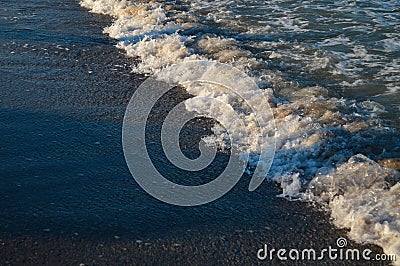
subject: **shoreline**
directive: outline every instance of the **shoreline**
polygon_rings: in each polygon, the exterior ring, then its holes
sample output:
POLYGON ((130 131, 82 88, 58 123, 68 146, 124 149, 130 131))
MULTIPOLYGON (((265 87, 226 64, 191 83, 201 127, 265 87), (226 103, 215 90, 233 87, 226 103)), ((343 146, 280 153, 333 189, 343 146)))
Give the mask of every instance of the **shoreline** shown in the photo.
MULTIPOLYGON (((185 264, 204 264, 217 261, 223 264, 259 263, 254 254, 265 242, 277 247, 307 248, 311 244, 316 248, 335 244, 338 237, 346 237, 344 230, 335 229, 325 214, 306 203, 290 202, 275 197, 279 192, 277 186, 266 182, 256 193, 241 193, 248 182, 245 178, 227 195, 215 203, 194 208, 177 208, 159 202, 144 193, 133 180, 124 162, 120 139, 121 123, 127 102, 144 77, 130 73, 129 63, 133 61, 114 47, 113 41, 102 35, 101 30, 112 18, 88 13, 74 1, 59 7, 56 0, 52 7, 43 9, 39 7, 50 2, 27 1, 25 10, 21 7, 20 12, 30 14, 33 8, 45 21, 53 14, 66 13, 59 17, 47 35, 34 34, 49 29, 47 24, 36 26, 37 16, 26 22, 7 25, 9 27, 20 28, 21 35, 13 35, 13 29, 2 37, 2 74, 1 111, 3 139, 2 160, 7 163, 2 165, 1 192, 7 198, 0 210, 0 264, 7 264, 100 264, 141 262, 150 264, 158 262, 185 264), (32 34, 24 35, 28 28, 32 34)), ((359 245, 349 240, 349 247, 364 249, 368 247, 376 253, 383 253, 382 248, 371 245, 359 245)), ((13 8, 15 3, 3 3, 13 8)))

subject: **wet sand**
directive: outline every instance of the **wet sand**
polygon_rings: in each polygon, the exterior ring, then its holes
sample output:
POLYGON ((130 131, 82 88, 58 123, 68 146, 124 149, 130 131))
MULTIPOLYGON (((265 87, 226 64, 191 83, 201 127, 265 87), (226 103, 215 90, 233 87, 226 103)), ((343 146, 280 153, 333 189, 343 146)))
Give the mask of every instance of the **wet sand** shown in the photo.
MULTIPOLYGON (((267 244, 274 248, 319 249, 336 245, 337 237, 346 237, 346 231, 335 229, 325 213, 308 204, 276 198, 280 191, 274 184, 265 183, 253 193, 247 192, 248 178, 243 178, 232 191, 217 201, 203 206, 184 208, 164 204, 147 195, 134 181, 125 165, 121 144, 122 117, 127 104, 135 89, 146 78, 131 73, 129 65, 135 62, 114 47, 115 42, 102 35, 102 28, 110 23, 110 18, 88 13, 75 1, 26 1, 18 4, 10 0, 1 2, 1 35, 0 102, 0 127, 2 138, 0 149, 0 193, 3 198, 0 204, 0 265, 7 265, 106 265, 125 264, 208 265, 212 264, 247 265, 260 263, 256 257, 257 250, 267 244)), ((161 119, 170 105, 188 96, 178 90, 165 97, 156 110, 149 126, 150 135, 157 139, 161 119)), ((160 168, 173 177, 178 175, 182 181, 191 177, 172 172, 159 153, 159 144, 148 146, 160 168)), ((382 265, 372 262, 326 261, 317 263, 328 265, 382 265)), ((370 245, 361 246, 349 240, 348 248, 371 249, 376 253, 382 253, 382 248, 370 245)), ((206 121, 200 121, 200 125, 189 125, 188 131, 199 135, 204 134, 198 129, 208 126, 206 121)), ((188 151, 192 153, 196 138, 189 138, 186 133, 188 151)), ((208 179, 206 171, 200 181, 208 179)), ((219 168, 217 163, 209 172, 219 168)), ((299 261, 285 264, 299 265, 299 261)), ((224 163, 223 155, 219 160, 224 163)))

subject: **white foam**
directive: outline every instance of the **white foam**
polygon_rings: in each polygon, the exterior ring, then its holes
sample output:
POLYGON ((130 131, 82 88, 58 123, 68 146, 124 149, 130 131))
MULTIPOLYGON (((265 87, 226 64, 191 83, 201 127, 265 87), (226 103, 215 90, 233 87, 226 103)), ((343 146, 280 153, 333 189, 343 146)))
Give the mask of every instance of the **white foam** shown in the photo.
POLYGON ((322 200, 326 201, 332 213, 335 225, 342 228, 350 228, 349 236, 353 239, 362 243, 368 242, 382 246, 387 254, 400 254, 400 183, 390 187, 385 180, 399 178, 399 174, 393 170, 383 168, 375 162, 360 154, 352 157, 345 163, 327 173, 318 174, 310 185, 310 189, 314 198, 317 196, 318 201, 322 200))
MULTIPOLYGON (((280 184, 283 191, 280 196, 291 199, 312 199, 328 206, 337 226, 351 229, 349 235, 357 241, 381 245, 387 253, 395 253, 400 259, 399 236, 399 194, 400 187, 398 183, 390 187, 383 178, 395 175, 362 155, 355 155, 363 144, 379 146, 392 130, 382 126, 376 114, 384 111, 383 107, 371 101, 361 102, 330 97, 326 89, 317 86, 302 88, 295 82, 285 79, 282 72, 267 69, 271 60, 280 62, 282 68, 287 68, 302 74, 306 72, 319 76, 346 75, 346 79, 339 79, 338 83, 349 87, 364 84, 365 80, 363 73, 365 68, 380 68, 374 78, 385 82, 389 89, 398 90, 399 60, 394 59, 388 63, 384 55, 376 55, 367 48, 343 36, 328 38, 314 46, 283 39, 266 41, 259 36, 273 34, 284 36, 309 32, 310 28, 308 21, 294 14, 295 10, 276 0, 261 8, 257 1, 247 0, 242 7, 250 6, 272 11, 270 19, 257 14, 254 18, 242 13, 240 4, 230 1, 213 2, 200 0, 184 2, 189 11, 167 11, 166 4, 109 0, 83 0, 80 4, 94 12, 113 16, 115 21, 103 31, 119 41, 118 47, 125 50, 129 56, 141 59, 131 67, 138 73, 154 73, 167 66, 180 62, 195 59, 206 59, 229 63, 248 73, 265 90, 255 90, 249 87, 243 87, 240 93, 248 95, 257 109, 265 108, 265 102, 257 100, 264 97, 275 106, 271 109, 275 116, 277 130, 276 135, 277 148, 273 164, 267 178, 280 184), (243 33, 238 35, 239 39, 212 34, 189 36, 181 34, 181 30, 195 29, 202 23, 206 24, 211 20, 217 24, 237 31, 244 28, 243 33), (369 130, 373 130, 374 140, 368 140, 369 130), (283 97, 278 99, 272 88, 283 97), (249 37, 250 41, 244 39, 238 40, 243 37, 249 37)), ((187 110, 216 117, 228 128, 223 129, 216 124, 213 129, 214 135, 203 139, 212 144, 217 144, 222 150, 228 147, 226 131, 235 136, 237 149, 250 154, 248 173, 252 172, 260 157, 259 151, 268 143, 257 143, 258 134, 266 135, 275 130, 275 125, 267 123, 257 126, 254 122, 254 114, 238 95, 218 85, 196 83, 184 88, 193 95, 217 99, 240 110, 241 123, 221 106, 214 105, 212 101, 189 100, 185 102, 187 110)), ((336 12, 355 13, 358 6, 349 6, 338 3, 328 7, 336 12)), ((386 52, 397 51, 395 36, 389 36, 382 44, 386 52)), ((329 16, 318 19, 325 23, 351 23, 351 18, 339 22, 329 16)), ((369 28, 358 27, 346 29, 362 32, 369 28)), ((206 75, 219 75, 211 70, 206 75)), ((316 9, 326 10, 326 6, 320 6, 316 9)), ((374 16, 370 10, 368 16, 374 16)))
POLYGON ((120 42, 117 47, 126 50, 128 56, 137 57, 141 59, 137 66, 133 66, 133 70, 138 73, 153 73, 157 70, 178 62, 184 59, 196 59, 196 55, 190 56, 188 50, 184 44, 183 38, 177 34, 170 35, 164 35, 158 38, 145 37, 136 43, 132 44, 128 42, 120 42))
POLYGON ((152 73, 159 69, 179 61, 187 57, 193 58, 197 58, 196 56, 190 57, 187 48, 184 43, 189 39, 176 34, 179 28, 178 23, 168 20, 165 11, 160 3, 137 3, 128 1, 106 0, 97 1, 93 0, 84 0, 80 4, 93 12, 110 15, 116 18, 111 26, 105 28, 103 31, 111 37, 119 40, 117 47, 126 50, 128 56, 141 58, 141 62, 136 66, 133 67, 135 72, 142 73, 152 73))
POLYGON ((105 0, 83 0, 79 3, 84 7, 91 10, 91 12, 108 15, 115 16, 119 16, 117 15, 121 14, 124 9, 133 4, 129 1, 125 1, 105 0))

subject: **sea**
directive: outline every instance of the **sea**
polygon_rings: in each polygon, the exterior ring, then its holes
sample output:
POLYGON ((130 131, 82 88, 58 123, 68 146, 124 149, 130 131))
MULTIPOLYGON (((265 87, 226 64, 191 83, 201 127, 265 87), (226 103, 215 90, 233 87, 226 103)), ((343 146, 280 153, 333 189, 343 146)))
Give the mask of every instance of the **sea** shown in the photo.
MULTIPOLYGON (((357 243, 380 245, 386 254, 396 254, 400 263, 400 5, 400 1, 326 1, 248 0, 226 1, 124 0, 36 1, 1 2, 2 23, 1 98, 1 189, 3 197, 0 219, 2 243, 7 234, 22 236, 51 235, 100 237, 110 235, 112 239, 144 240, 152 234, 157 239, 169 234, 184 232, 195 245, 199 235, 208 237, 203 230, 209 228, 219 233, 209 237, 222 237, 224 225, 240 238, 239 242, 224 241, 241 247, 232 251, 234 261, 248 242, 246 256, 254 255, 261 242, 285 246, 295 244, 319 244, 334 240, 338 233, 357 243), (186 63, 192 66, 191 73, 200 72, 207 64, 225 64, 247 75, 258 88, 241 86, 239 95, 216 84, 182 85, 181 91, 170 94, 168 99, 183 101, 185 110, 213 119, 190 121, 196 132, 184 132, 181 147, 190 146, 199 134, 208 145, 217 145, 217 159, 223 161, 232 149, 249 157, 245 175, 249 178, 260 164, 264 182, 254 193, 239 184, 229 193, 212 203, 193 208, 168 205, 150 197, 133 180, 125 164, 120 139, 124 109, 136 86, 145 79, 186 63), (274 140, 274 159, 267 162, 260 152, 268 145, 257 140, 260 135, 272 136, 274 140), (255 123, 255 117, 268 117, 272 112, 275 123, 255 123), (327 213, 338 230, 331 228, 320 210, 327 213), (240 95, 251 95, 251 103, 242 100, 240 95), (201 62, 198 69, 190 62, 201 62), (224 104, 217 106, 214 99, 224 104)), ((159 149, 150 145, 158 163, 171 178, 190 179, 193 175, 165 165, 159 149)), ((217 163, 201 174, 204 181, 215 177, 217 163)), ((13 258, 13 251, 26 256, 26 251, 3 243, 13 258)), ((156 114, 149 127, 156 128, 163 114, 156 114)), ((220 77, 220 73, 209 70, 204 79, 220 77)), ((176 102, 160 102, 162 113, 176 102)), ((169 72, 173 78, 186 71, 178 72, 169 72)), ((207 249, 198 248, 200 257, 207 249)))
MULTIPOLYGON (((244 72, 255 81, 259 88, 259 95, 266 95, 275 119, 276 141, 275 157, 265 178, 280 185, 283 193, 278 196, 293 201, 310 201, 329 212, 336 227, 349 229, 348 236, 359 243, 370 243, 380 245, 386 253, 395 254, 400 258, 400 187, 398 167, 400 152, 399 118, 400 112, 400 2, 396 0, 381 1, 375 0, 356 1, 348 0, 330 1, 326 0, 306 1, 273 0, 267 1, 252 0, 222 1, 193 0, 189 1, 146 1, 84 0, 79 3, 90 12, 112 16, 114 21, 102 30, 105 34, 118 41, 117 47, 123 50, 132 60, 131 70, 135 73, 150 76, 169 66, 194 60, 203 60, 228 64, 244 72)), ((256 156, 260 144, 249 141, 249 136, 239 132, 253 132, 255 126, 250 123, 253 112, 246 110, 240 116, 245 123, 230 123, 227 129, 216 124, 213 128, 212 142, 224 149, 227 131, 238 135, 238 147, 256 159, 248 164, 248 172, 252 171, 252 163, 257 164, 261 158, 256 156)), ((237 95, 232 95, 220 88, 194 86, 185 88, 191 95, 218 98, 228 104, 237 104, 240 100, 237 95)), ((200 104, 187 101, 186 109, 208 116, 212 110, 215 120, 235 121, 228 111, 211 109, 209 103, 200 104)), ((257 125, 260 132, 271 130, 270 125, 257 125)), ((257 106, 261 109, 268 106, 257 106)))

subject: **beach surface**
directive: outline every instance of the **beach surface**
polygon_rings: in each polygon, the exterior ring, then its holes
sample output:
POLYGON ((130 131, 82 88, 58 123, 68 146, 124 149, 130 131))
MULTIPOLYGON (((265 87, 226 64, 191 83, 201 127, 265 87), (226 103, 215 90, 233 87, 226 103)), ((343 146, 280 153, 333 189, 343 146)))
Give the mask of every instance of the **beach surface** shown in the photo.
MULTIPOLYGON (((131 72, 131 65, 134 60, 115 48, 115 41, 102 34, 102 29, 112 21, 109 17, 89 13, 81 7, 77 1, 29 1, 18 2, 6 0, 0 3, 1 20, 0 117, 0 130, 2 137, 0 148, 0 193, 2 197, 0 205, 0 265, 121 265, 208 265, 212 264, 233 265, 245 265, 269 263, 257 259, 256 252, 266 244, 273 248, 320 249, 335 245, 339 237, 346 237, 346 230, 335 229, 327 214, 308 203, 292 202, 275 197, 282 192, 276 184, 264 182, 254 193, 247 190, 249 179, 243 178, 231 192, 215 202, 198 207, 177 207, 160 202, 147 194, 135 183, 125 163, 121 143, 122 118, 129 99, 145 77, 131 72)), ((176 91, 167 96, 149 127, 156 136, 164 106, 189 96, 181 91, 176 91)), ((386 265, 382 262, 370 261, 333 261, 325 259, 318 265, 386 265)), ((360 245, 348 239, 348 248, 371 249, 374 254, 384 253, 380 247, 372 245, 360 245)), ((282 262, 275 257, 272 263, 290 265, 309 265, 316 262, 282 262)), ((189 125, 187 131, 200 135, 197 125, 189 125)), ((160 160, 159 167, 167 172, 169 168, 160 160)), ((156 155, 159 146, 155 145, 148 148, 156 155)), ((191 145, 188 137, 189 153, 191 145)))

